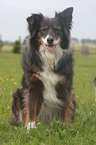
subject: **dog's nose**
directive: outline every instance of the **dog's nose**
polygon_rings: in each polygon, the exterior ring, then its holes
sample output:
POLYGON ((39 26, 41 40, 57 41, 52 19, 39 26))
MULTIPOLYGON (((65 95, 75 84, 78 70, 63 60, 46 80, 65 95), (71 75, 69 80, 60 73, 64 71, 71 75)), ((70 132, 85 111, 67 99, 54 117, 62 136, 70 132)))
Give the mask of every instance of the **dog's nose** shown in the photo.
POLYGON ((50 35, 47 39, 48 44, 51 45, 53 44, 54 38, 51 36, 50 35))

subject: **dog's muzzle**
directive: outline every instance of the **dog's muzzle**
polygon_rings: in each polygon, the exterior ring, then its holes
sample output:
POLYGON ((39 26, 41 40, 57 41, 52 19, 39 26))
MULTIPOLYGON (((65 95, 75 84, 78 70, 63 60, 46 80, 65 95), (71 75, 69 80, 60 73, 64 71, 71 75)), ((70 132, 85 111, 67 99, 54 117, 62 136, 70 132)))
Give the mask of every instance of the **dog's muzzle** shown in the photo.
POLYGON ((49 51, 53 51, 54 50, 56 46, 54 44, 53 46, 54 38, 51 36, 50 35, 47 39, 47 44, 48 42, 47 48, 49 51))
POLYGON ((53 36, 51 36, 47 35, 46 37, 42 39, 42 41, 43 45, 48 49, 46 50, 53 51, 59 43, 60 42, 58 38, 58 40, 55 40, 53 36))

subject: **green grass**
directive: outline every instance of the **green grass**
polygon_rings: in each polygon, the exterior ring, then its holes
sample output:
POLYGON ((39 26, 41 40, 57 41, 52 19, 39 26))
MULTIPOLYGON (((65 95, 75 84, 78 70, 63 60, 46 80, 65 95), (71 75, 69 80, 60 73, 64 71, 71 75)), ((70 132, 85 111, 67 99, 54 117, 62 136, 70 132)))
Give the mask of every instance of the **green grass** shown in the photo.
POLYGON ((53 145, 95 145, 96 143, 96 116, 95 97, 93 81, 95 75, 96 77, 96 55, 83 56, 80 54, 74 55, 74 77, 73 92, 75 96, 77 102, 76 117, 75 121, 71 127, 69 127, 63 126, 63 124, 55 120, 51 123, 49 125, 45 125, 39 124, 36 129, 31 129, 29 133, 28 133, 27 129, 22 126, 18 127, 18 128, 11 126, 10 125, 8 121, 10 120, 11 112, 10 108, 12 104, 12 91, 16 89, 17 87, 21 87, 22 70, 21 67, 21 54, 17 55, 18 54, 7 53, 4 52, 0 54, 0 145, 53 145))

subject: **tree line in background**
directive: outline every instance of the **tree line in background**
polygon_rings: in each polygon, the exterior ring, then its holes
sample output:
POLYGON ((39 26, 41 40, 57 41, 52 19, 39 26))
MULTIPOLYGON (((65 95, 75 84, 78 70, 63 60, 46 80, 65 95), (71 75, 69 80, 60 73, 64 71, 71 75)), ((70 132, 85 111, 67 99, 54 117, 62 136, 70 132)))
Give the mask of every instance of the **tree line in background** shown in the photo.
POLYGON ((96 39, 82 39, 80 40, 76 38, 72 38, 72 44, 81 44, 79 43, 84 44, 96 44, 96 39))
MULTIPOLYGON (((82 39, 80 40, 76 38, 72 38, 71 41, 72 44, 81 44, 79 43, 84 44, 96 44, 96 39, 82 39)), ((8 41, 2 41, 2 45, 12 45, 13 43, 14 42, 8 41)), ((24 40, 22 40, 24 41, 20 43, 23 45, 26 45, 26 41, 28 37, 27 35, 24 40)))
POLYGON ((14 53, 20 53, 21 47, 22 43, 21 45, 21 37, 19 35, 19 39, 14 42, 6 41, 2 41, 1 35, 0 37, 0 52, 2 52, 2 46, 7 45, 12 45, 13 46, 12 51, 14 53))

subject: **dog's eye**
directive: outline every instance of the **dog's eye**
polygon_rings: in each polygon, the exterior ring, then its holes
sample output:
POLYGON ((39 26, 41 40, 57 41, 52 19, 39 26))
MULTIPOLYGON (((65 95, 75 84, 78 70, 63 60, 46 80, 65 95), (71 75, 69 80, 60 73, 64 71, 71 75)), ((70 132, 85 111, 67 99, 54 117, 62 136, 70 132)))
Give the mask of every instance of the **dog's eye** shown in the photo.
POLYGON ((47 29, 43 28, 39 30, 42 32, 43 31, 47 31, 45 30, 47 29))
POLYGON ((60 32, 62 30, 58 27, 56 26, 52 27, 54 28, 55 32, 60 32))
POLYGON ((55 31, 60 32, 60 29, 55 29, 55 31))
POLYGON ((55 31, 60 32, 60 29, 59 28, 55 28, 55 31))
POLYGON ((46 26, 47 27, 42 27, 40 30, 41 33, 45 33, 47 31, 48 27, 46 26))

